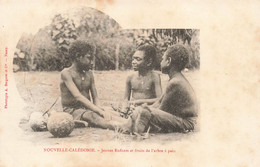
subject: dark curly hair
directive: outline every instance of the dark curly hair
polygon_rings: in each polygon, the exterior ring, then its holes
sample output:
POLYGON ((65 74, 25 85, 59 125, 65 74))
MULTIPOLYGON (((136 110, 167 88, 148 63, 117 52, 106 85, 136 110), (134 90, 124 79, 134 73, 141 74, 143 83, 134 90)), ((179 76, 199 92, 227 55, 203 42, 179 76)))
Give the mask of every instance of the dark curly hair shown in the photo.
POLYGON ((93 55, 95 52, 95 46, 92 44, 86 41, 81 40, 77 40, 73 42, 70 46, 69 51, 70 57, 73 61, 74 60, 78 57, 80 57, 88 53, 91 55, 93 55))
POLYGON ((136 51, 143 51, 144 53, 144 60, 147 61, 150 59, 151 59, 152 65, 151 63, 151 68, 155 68, 154 67, 157 61, 156 52, 155 46, 154 48, 152 45, 144 44, 146 45, 142 45, 136 49, 138 50, 136 51))
POLYGON ((182 45, 178 44, 172 46, 167 49, 166 53, 165 53, 167 58, 170 57, 171 59, 171 66, 173 66, 176 70, 181 71, 182 71, 189 62, 189 53, 187 49, 182 45))

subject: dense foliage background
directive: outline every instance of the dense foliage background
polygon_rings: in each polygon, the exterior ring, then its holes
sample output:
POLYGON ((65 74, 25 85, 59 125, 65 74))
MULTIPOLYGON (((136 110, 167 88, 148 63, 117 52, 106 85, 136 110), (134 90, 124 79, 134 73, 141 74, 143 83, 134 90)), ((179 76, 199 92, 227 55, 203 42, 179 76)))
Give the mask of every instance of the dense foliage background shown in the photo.
POLYGON ((96 50, 94 64, 94 70, 123 70, 130 69, 132 56, 136 48, 141 45, 146 43, 154 45, 157 49, 158 63, 155 69, 159 69, 159 62, 163 54, 169 46, 178 43, 184 44, 190 52, 190 62, 187 68, 191 69, 200 67, 200 55, 199 51, 200 47, 199 36, 199 30, 189 29, 134 29, 122 30, 118 23, 108 16, 101 12, 91 8, 79 8, 70 11, 64 14, 58 14, 53 17, 49 25, 39 30, 35 35, 29 34, 23 34, 17 45, 17 49, 14 56, 14 71, 28 71, 32 70, 37 71, 59 71, 71 65, 70 55, 68 53, 69 44, 78 39, 88 40, 96 45, 96 50))

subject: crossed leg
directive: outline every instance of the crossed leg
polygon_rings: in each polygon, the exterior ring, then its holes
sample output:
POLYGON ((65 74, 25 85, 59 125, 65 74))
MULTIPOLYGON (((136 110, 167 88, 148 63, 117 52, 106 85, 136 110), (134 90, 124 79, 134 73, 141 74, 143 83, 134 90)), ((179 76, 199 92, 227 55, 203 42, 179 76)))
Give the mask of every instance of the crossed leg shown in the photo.
POLYGON ((148 129, 148 127, 152 128, 150 130, 151 132, 160 133, 161 133, 182 132, 194 130, 194 123, 189 119, 184 119, 171 114, 156 108, 148 107, 149 106, 141 107, 141 106, 137 108, 133 117, 134 123, 134 131, 141 133, 146 132, 144 131, 148 129))
MULTIPOLYGON (((82 116, 82 120, 86 121, 90 124, 88 125, 91 126, 106 129, 115 130, 119 128, 124 130, 125 131, 130 130, 131 128, 132 120, 130 119, 126 119, 119 116, 118 117, 116 113, 111 113, 111 120, 107 120, 103 117, 96 113, 90 110, 85 110, 84 114, 82 116)), ((105 111, 108 112, 110 111, 105 111)))

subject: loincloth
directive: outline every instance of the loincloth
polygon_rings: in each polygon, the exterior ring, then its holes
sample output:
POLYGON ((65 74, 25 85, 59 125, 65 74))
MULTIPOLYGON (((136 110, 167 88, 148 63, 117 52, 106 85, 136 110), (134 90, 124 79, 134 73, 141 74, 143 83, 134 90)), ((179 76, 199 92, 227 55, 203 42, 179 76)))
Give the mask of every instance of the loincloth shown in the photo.
POLYGON ((83 120, 82 117, 82 115, 88 111, 89 110, 87 110, 83 108, 77 108, 63 107, 63 111, 67 113, 71 114, 74 120, 83 120))
POLYGON ((150 126, 150 130, 151 132, 160 133, 184 132, 192 131, 195 129, 196 121, 197 117, 191 117, 183 118, 179 117, 158 109, 140 106, 140 107, 136 108, 138 113, 140 114, 135 114, 137 119, 135 119, 135 129, 139 132, 145 132, 150 126))

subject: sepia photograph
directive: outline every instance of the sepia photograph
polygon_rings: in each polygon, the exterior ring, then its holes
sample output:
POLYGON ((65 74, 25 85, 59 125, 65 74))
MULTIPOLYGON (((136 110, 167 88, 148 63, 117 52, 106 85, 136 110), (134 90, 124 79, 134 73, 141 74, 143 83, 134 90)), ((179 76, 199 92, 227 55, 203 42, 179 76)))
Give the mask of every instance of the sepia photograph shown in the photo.
POLYGON ((260 123, 259 103, 260 93, 260 76, 259 72, 260 56, 260 40, 259 4, 258 0, 244 1, 229 0, 223 1, 211 1, 145 0, 141 1, 135 0, 36 0, 2 0, 0 4, 0 145, 0 167, 53 167, 98 167, 103 166, 114 167, 144 167, 179 166, 190 167, 219 166, 258 167, 260 163, 259 159, 260 137, 259 131, 260 123))
POLYGON ((17 88, 21 96, 27 105, 23 110, 23 116, 18 127, 24 130, 24 136, 29 135, 32 142, 50 144, 62 142, 90 142, 116 140, 123 142, 137 141, 162 143, 191 138, 193 134, 199 132, 198 120, 199 108, 199 99, 196 94, 199 86, 198 80, 200 63, 200 52, 199 29, 123 29, 115 20, 99 10, 85 7, 79 7, 53 16, 49 25, 43 27, 35 34, 22 34, 17 44, 13 62, 13 70, 17 88))

